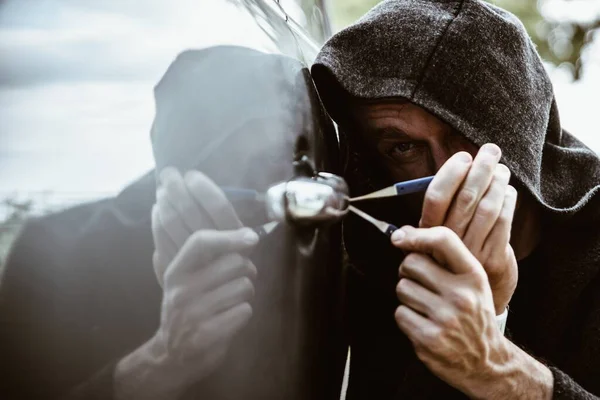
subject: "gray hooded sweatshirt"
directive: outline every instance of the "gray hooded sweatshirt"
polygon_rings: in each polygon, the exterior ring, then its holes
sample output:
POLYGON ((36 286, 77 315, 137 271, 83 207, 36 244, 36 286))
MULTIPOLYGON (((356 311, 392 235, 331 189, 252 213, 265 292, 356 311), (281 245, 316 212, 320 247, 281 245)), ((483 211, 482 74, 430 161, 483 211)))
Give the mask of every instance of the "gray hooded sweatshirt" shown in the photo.
MULTIPOLYGON (((482 1, 468 0, 391 0, 382 2, 353 25, 336 34, 325 44, 311 70, 321 97, 329 113, 340 124, 340 138, 349 148, 346 175, 354 196, 388 184, 375 160, 363 153, 357 134, 353 133, 349 104, 356 101, 402 97, 431 112, 478 146, 493 141, 503 149, 503 162, 511 170, 516 185, 527 190, 543 209, 543 239, 532 255, 519 262, 519 284, 512 301, 508 322, 508 336, 530 354, 548 365, 554 374, 554 398, 587 399, 600 395, 600 208, 597 193, 600 182, 600 161, 597 155, 561 127, 551 82, 522 23, 513 14, 482 1)), ((416 358, 410 343, 394 324, 396 269, 402 255, 395 251, 382 236, 359 221, 350 218, 345 222, 344 235, 351 266, 349 284, 350 301, 348 311, 352 357, 348 398, 445 398, 462 395, 432 375, 416 358)), ((373 211, 393 220, 402 200, 390 200, 374 205, 373 211)))

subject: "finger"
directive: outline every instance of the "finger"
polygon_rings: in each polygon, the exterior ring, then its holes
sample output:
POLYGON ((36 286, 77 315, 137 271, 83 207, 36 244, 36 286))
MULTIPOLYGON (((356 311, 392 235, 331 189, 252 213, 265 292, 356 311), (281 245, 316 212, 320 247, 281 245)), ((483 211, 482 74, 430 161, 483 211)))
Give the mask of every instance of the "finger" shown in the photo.
POLYGON ((157 198, 156 202, 158 213, 158 218, 161 224, 178 249, 182 247, 185 242, 192 232, 186 227, 177 212, 171 205, 168 200, 167 194, 164 188, 160 187, 157 191, 157 198))
POLYGON ((486 240, 484 247, 484 252, 491 254, 495 251, 505 251, 507 245, 510 241, 511 231, 518 194, 515 188, 509 185, 506 190, 502 209, 494 227, 486 240))
POLYGON ((167 284, 171 278, 188 274, 206 267, 211 262, 224 255, 231 253, 239 253, 251 249, 258 243, 259 239, 258 235, 251 229, 247 228, 244 228, 232 231, 201 230, 192 234, 170 264, 165 275, 165 281, 167 284))
POLYGON ((485 240, 488 236, 493 228, 501 212, 505 198, 505 194, 510 178, 510 172, 506 166, 498 164, 492 181, 488 190, 479 202, 463 239, 466 246, 475 254, 479 254, 483 246, 485 240))
POLYGON ((402 278, 398 283, 396 289, 397 296, 400 302, 406 305, 412 309, 430 318, 434 314, 436 309, 443 307, 444 303, 440 296, 436 294, 414 281, 408 278, 402 278))
POLYGON ((488 189, 493 177, 496 166, 501 156, 501 151, 497 145, 489 143, 481 147, 476 157, 462 186, 456 195, 450 208, 446 219, 444 225, 456 232, 459 238, 463 238, 469 224, 480 200, 488 189))
POLYGON ((455 194, 466 177, 472 162, 472 158, 470 154, 466 152, 458 152, 448 159, 435 175, 426 192, 424 199, 421 218, 419 226, 424 228, 443 225, 455 194))
POLYGON ((448 286, 453 287, 455 275, 437 264, 432 258, 427 255, 419 253, 411 253, 405 257, 399 268, 399 276, 408 278, 435 293, 444 294, 448 286))
POLYGON ((202 312, 205 312, 207 317, 210 316, 215 315, 244 302, 249 302, 253 297, 255 292, 253 283, 248 277, 243 277, 230 281, 211 291, 201 298, 200 301, 204 303, 201 308, 202 312))
POLYGON ((252 308, 249 303, 241 303, 209 319, 205 324, 203 331, 213 332, 220 335, 224 338, 229 339, 245 326, 252 316, 253 312, 252 308))
POLYGON ((211 180, 205 175, 198 171, 188 171, 185 175, 184 180, 189 191, 195 201, 205 210, 206 214, 213 222, 215 227, 223 230, 236 229, 243 226, 236 213, 233 207, 221 189, 211 180))
POLYGON ((151 216, 152 222, 152 231, 154 244, 156 251, 157 251, 169 260, 172 260, 175 256, 179 247, 176 244, 166 231, 160 219, 157 205, 153 205, 151 216))
POLYGON ((164 285, 164 274, 168 267, 168 263, 165 258, 161 256, 161 254, 156 251, 153 254, 153 264, 154 270, 159 284, 163 289, 164 285))
POLYGON ((195 287, 191 292, 194 297, 201 293, 206 293, 234 280, 245 277, 254 280, 257 274, 256 268, 250 260, 238 254, 229 254, 221 257, 214 261, 207 267, 195 273, 191 276, 185 275, 188 280, 195 282, 195 287))
POLYGON ((400 305, 396 310, 395 315, 395 319, 399 327, 414 345, 418 345, 430 339, 439 335, 440 329, 431 321, 405 305, 400 305))
POLYGON ((190 232, 193 232, 202 229, 216 229, 212 222, 202 211, 189 192, 182 176, 175 168, 167 167, 161 171, 160 176, 161 185, 165 188, 168 200, 171 205, 177 212, 179 216, 190 232))
POLYGON ((393 245, 401 249, 406 252, 413 252, 424 253, 432 256, 434 260, 443 265, 448 267, 450 271, 457 274, 466 273, 484 273, 483 268, 454 232, 446 227, 420 228, 415 228, 408 226, 404 226, 393 233, 391 238, 393 245))

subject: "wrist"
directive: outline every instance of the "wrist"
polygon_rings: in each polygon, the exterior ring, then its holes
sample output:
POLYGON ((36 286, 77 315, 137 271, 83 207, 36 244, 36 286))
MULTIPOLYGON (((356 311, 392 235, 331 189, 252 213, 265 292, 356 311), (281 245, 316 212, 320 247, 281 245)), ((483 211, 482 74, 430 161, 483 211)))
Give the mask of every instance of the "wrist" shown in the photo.
POLYGON ((185 374, 179 374, 176 369, 170 362, 158 341, 153 338, 126 356, 117 363, 114 373, 114 388, 116 400, 129 399, 161 400, 177 398, 186 387, 186 381, 182 378, 185 374))
POLYGON ((503 351, 505 355, 502 363, 494 367, 492 376, 489 382, 490 393, 483 397, 490 398, 550 399, 552 399, 553 385, 553 377, 551 372, 547 367, 531 356, 509 340, 503 337, 503 351))

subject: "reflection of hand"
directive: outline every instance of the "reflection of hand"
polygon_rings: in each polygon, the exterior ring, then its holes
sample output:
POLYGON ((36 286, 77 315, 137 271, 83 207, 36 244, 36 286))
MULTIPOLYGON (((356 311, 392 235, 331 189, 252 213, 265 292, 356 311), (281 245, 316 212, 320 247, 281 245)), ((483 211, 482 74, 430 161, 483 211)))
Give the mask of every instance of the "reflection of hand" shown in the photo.
POLYGON ((155 249, 153 257, 153 262, 158 281, 162 286, 164 272, 186 240, 196 231, 206 229, 228 230, 241 228, 242 224, 232 206, 222 191, 215 183, 199 171, 190 171, 186 173, 184 178, 175 168, 168 167, 160 172, 160 185, 157 191, 156 203, 152 211, 152 224, 155 249))
POLYGON ((250 261, 238 254, 252 248, 258 241, 258 235, 249 228, 230 231, 202 230, 196 232, 189 237, 168 267, 164 275, 160 328, 148 342, 120 361, 115 372, 117 399, 176 399, 188 386, 211 373, 226 353, 232 338, 248 321, 253 313, 249 302, 255 292, 251 280, 256 274, 256 270, 250 261))
POLYGON ((420 360, 424 362, 431 371, 446 382, 473 398, 550 398, 552 391, 552 374, 547 368, 525 353, 503 336, 497 327, 491 290, 484 269, 453 231, 445 227, 421 228, 404 227, 392 234, 392 244, 409 253, 399 268, 400 281, 397 286, 397 295, 402 304, 397 308, 395 316, 398 325, 411 341, 420 360))
POLYGON ((155 248, 153 263, 158 280, 163 290, 160 327, 150 340, 119 362, 115 374, 117 398, 138 399, 176 399, 186 387, 210 373, 224 356, 233 336, 247 323, 253 313, 249 302, 254 293, 253 280, 257 272, 251 261, 240 254, 249 252, 258 242, 258 235, 251 229, 243 228, 232 207, 220 189, 209 179, 199 172, 188 172, 184 178, 175 169, 169 168, 161 173, 161 184, 152 213, 152 226, 155 248))
POLYGON ((425 228, 439 226, 445 226, 454 231, 485 269, 492 289, 496 313, 500 315, 508 304, 516 287, 518 276, 517 263, 514 252, 509 242, 512 222, 518 192, 509 184, 510 172, 506 166, 498 163, 501 156, 501 150, 494 144, 487 144, 481 147, 474 161, 468 153, 460 152, 451 157, 440 169, 426 192, 420 227, 425 228))
POLYGON ((209 372, 225 353, 232 337, 250 318, 252 310, 248 302, 253 297, 254 287, 251 280, 256 276, 256 269, 250 261, 237 253, 251 249, 258 241, 258 234, 247 228, 234 231, 198 231, 189 238, 175 258, 170 264, 164 276, 164 290, 160 328, 154 339, 158 348, 163 349, 162 355, 175 370, 181 369, 183 373, 191 374, 190 378, 200 378, 209 372))

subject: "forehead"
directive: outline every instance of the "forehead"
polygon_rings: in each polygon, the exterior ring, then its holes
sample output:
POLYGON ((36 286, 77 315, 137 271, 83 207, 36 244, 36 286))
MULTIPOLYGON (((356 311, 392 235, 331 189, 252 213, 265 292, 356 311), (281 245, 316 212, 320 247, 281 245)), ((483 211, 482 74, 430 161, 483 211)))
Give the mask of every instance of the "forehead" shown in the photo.
POLYGON ((357 104, 354 107, 354 113, 361 127, 370 131, 376 131, 388 128, 393 128, 398 129, 407 133, 433 133, 450 131, 450 127, 444 122, 437 117, 421 107, 418 106, 405 100, 388 100, 384 101, 357 104))

